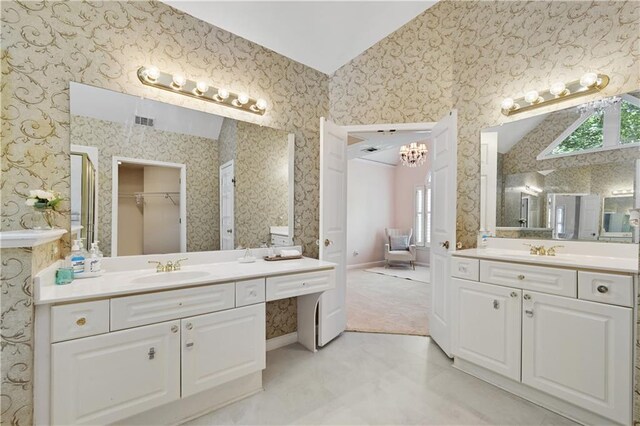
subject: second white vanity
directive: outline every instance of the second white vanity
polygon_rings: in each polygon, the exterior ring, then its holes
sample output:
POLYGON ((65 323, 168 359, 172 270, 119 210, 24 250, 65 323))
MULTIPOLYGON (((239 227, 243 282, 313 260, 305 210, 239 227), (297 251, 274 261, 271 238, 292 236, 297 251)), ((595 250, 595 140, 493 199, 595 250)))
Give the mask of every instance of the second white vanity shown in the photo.
POLYGON ((489 247, 482 249, 460 250, 453 253, 451 270, 452 348, 456 367, 514 393, 585 424, 632 424, 634 330, 635 304, 638 281, 638 246, 629 244, 570 242, 561 242, 564 247, 554 256, 532 254, 524 244, 552 246, 558 241, 510 239, 489 239, 489 247))
POLYGON ((189 259, 179 271, 158 272, 147 263, 150 259, 164 262, 177 259, 180 255, 141 256, 104 259, 106 272, 102 277, 75 280, 72 284, 61 286, 54 285, 56 263, 35 278, 36 328, 36 424, 175 424, 262 390, 262 370, 266 367, 265 326, 265 302, 292 297, 298 297, 298 341, 315 352, 316 306, 322 292, 335 287, 334 264, 307 258, 297 260, 243 264, 235 261, 241 251, 188 253, 189 259))

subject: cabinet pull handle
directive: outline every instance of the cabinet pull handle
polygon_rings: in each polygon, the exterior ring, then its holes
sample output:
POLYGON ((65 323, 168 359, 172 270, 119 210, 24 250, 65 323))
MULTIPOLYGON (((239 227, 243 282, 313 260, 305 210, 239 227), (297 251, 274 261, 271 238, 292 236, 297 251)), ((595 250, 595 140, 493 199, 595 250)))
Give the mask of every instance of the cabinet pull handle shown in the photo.
POLYGON ((186 325, 186 329, 188 330, 192 330, 193 328, 193 324, 191 323, 187 323, 186 325))
POLYGON ((179 329, 179 328, 177 325, 173 325, 171 328, 171 330, 173 333, 177 333, 179 329))
POLYGON ((155 348, 153 347, 152 346, 149 350, 148 354, 148 358, 149 360, 153 360, 155 357, 155 348))
POLYGON ((532 297, 528 294, 525 294, 524 297, 525 300, 530 300, 531 298, 532 297))
POLYGON ((521 275, 519 275, 516 277, 520 280, 524 280, 525 279, 525 275, 520 274, 521 275))
POLYGON ((84 326, 86 323, 86 318, 84 317, 80 317, 82 318, 77 319, 76 324, 79 326, 84 326))
POLYGON ((600 293, 604 294, 608 292, 608 287, 605 285, 601 285, 597 286, 597 291, 600 293))
POLYGON ((510 297, 515 298, 518 296, 518 293, 514 291, 510 293, 510 297))
POLYGON ((187 346, 185 347, 190 348, 194 346, 194 343, 192 342, 190 342, 185 345, 187 346))
POLYGON ((534 313, 534 311, 532 310, 525 310, 525 314, 529 317, 533 317, 534 313))
POLYGON ((493 302, 493 308, 497 310, 498 310, 500 306, 499 301, 494 299, 493 302))

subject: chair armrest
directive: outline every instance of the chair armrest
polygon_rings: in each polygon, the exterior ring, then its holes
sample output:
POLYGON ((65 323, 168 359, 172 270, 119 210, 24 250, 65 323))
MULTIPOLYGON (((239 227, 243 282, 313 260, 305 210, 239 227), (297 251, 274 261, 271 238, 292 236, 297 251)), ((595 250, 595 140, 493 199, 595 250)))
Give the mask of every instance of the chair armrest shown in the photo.
POLYGON ((385 244, 385 253, 389 253, 390 249, 390 244, 385 244))
POLYGON ((409 251, 412 255, 415 261, 417 250, 416 245, 413 245, 413 244, 409 246, 409 251))

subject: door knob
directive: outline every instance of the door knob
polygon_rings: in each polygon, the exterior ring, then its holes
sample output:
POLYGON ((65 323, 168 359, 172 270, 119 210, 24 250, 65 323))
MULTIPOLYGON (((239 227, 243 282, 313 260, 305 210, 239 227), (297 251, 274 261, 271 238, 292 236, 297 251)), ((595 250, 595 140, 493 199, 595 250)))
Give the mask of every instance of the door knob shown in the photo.
POLYGON ((450 245, 449 241, 445 241, 440 243, 441 246, 448 250, 450 245))
POLYGON ((330 239, 325 239, 324 242, 325 247, 327 247, 331 245, 332 243, 333 245, 333 241, 329 240, 330 239))

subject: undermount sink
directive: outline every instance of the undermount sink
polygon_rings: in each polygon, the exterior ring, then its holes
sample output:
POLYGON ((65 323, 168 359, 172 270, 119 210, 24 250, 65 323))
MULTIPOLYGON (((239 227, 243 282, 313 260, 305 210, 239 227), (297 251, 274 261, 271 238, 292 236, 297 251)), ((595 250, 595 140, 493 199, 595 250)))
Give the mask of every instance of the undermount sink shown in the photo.
POLYGON ((205 277, 210 275, 210 273, 203 271, 175 271, 171 272, 165 272, 155 273, 136 278, 131 281, 137 283, 143 284, 156 283, 167 283, 175 281, 182 281, 201 278, 205 277))

